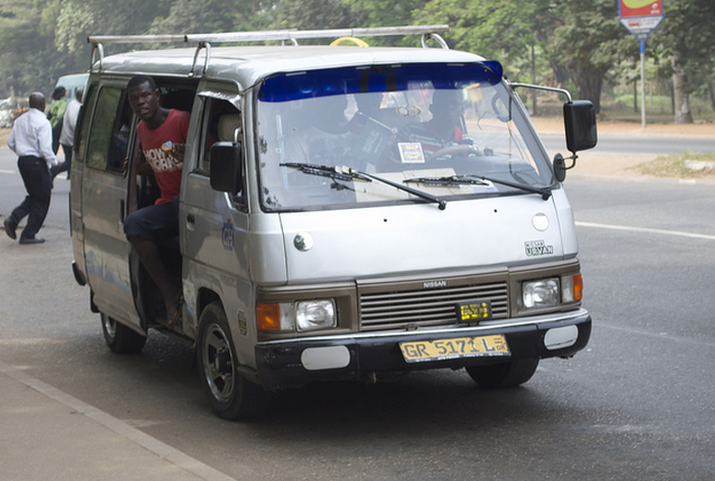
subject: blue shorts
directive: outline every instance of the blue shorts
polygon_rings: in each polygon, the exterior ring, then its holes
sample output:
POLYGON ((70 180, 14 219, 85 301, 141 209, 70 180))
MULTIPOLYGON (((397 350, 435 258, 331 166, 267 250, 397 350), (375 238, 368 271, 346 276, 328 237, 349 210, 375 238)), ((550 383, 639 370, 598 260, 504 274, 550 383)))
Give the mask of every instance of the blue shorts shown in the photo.
POLYGON ((177 195, 171 203, 158 204, 145 207, 133 212, 126 217, 124 223, 124 231, 127 238, 132 237, 137 237, 157 242, 164 241, 178 236, 178 222, 179 196, 177 195))

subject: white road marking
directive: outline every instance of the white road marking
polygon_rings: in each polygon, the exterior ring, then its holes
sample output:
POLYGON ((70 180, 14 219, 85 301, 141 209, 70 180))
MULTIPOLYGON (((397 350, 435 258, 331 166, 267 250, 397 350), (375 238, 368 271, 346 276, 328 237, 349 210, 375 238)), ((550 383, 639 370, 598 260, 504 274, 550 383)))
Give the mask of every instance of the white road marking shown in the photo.
POLYGON ((700 239, 715 240, 715 235, 700 234, 678 231, 628 226, 614 225, 577 221, 575 226, 584 227, 589 227, 624 231, 676 236, 700 239))

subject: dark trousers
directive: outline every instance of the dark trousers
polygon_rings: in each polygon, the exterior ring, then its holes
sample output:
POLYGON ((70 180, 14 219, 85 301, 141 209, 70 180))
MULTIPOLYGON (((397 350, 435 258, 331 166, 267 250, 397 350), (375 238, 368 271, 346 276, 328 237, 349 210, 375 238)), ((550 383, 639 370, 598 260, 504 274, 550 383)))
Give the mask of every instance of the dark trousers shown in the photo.
POLYGON ((60 119, 58 123, 54 126, 52 130, 53 138, 53 150, 55 154, 57 154, 59 149, 60 144, 59 139, 61 134, 63 123, 63 119, 60 119))
POLYGON ((28 195, 22 203, 14 209, 8 219, 12 227, 16 227, 25 216, 29 216, 26 226, 22 232, 21 238, 32 239, 42 226, 48 211, 50 203, 52 184, 47 164, 42 158, 31 156, 23 156, 18 159, 18 167, 28 195))
POLYGON ((67 177, 69 180, 70 176, 70 172, 72 156, 72 147, 61 143, 65 158, 64 162, 58 166, 54 166, 50 168, 50 173, 51 179, 54 179, 59 173, 67 171, 68 172, 67 177))

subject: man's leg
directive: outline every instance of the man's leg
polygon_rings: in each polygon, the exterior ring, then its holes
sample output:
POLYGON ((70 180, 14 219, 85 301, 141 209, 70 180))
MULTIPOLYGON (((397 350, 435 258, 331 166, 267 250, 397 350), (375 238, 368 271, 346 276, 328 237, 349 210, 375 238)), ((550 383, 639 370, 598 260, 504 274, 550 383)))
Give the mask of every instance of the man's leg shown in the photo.
POLYGON ((67 179, 70 179, 71 171, 72 152, 73 148, 72 146, 62 144, 62 146, 65 157, 65 160, 62 166, 62 170, 67 172, 67 179))
POLYGON ((64 154, 65 159, 63 163, 57 166, 53 166, 50 170, 51 179, 53 180, 59 173, 64 172, 68 172, 67 177, 69 180, 72 154, 72 147, 64 144, 61 144, 64 154))
POLYGON ((128 238, 133 248, 138 255, 141 262, 159 288, 168 312, 176 301, 177 294, 181 288, 180 284, 168 274, 167 270, 162 260, 158 246, 155 242, 134 236, 128 238))
POLYGON ((26 160, 26 158, 22 157, 18 159, 18 169, 28 194, 20 205, 19 205, 12 211, 10 216, 6 219, 9 226, 13 233, 23 218, 29 214, 32 200, 29 194, 30 188, 28 183, 31 177, 31 170, 32 163, 26 160))
POLYGON ((21 235, 21 240, 26 239, 33 239, 42 226, 47 214, 50 204, 52 184, 47 166, 44 160, 37 158, 31 158, 23 163, 24 168, 20 171, 28 191, 29 203, 29 215, 27 224, 21 235))
POLYGON ((181 279, 171 275, 164 264, 156 240, 169 239, 178 235, 178 195, 174 202, 146 207, 132 213, 124 220, 124 232, 143 265, 159 288, 169 315, 181 293, 181 279))

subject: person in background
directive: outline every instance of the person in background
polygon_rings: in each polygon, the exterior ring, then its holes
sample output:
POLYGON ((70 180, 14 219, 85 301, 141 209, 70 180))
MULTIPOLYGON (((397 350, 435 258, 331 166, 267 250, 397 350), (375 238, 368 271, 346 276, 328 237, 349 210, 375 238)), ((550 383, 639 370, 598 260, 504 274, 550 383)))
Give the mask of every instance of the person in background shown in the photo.
POLYGON ((75 96, 67 105, 62 123, 62 128, 59 142, 62 147, 64 154, 64 162, 57 167, 52 167, 50 171, 52 180, 61 172, 67 172, 67 179, 70 179, 70 171, 72 156, 72 151, 75 131, 83 93, 83 89, 76 89, 75 96))
POLYGON ((53 102, 51 103, 47 118, 51 121, 53 141, 52 146, 54 154, 58 152, 60 143, 59 141, 61 133, 64 115, 67 105, 67 99, 65 99, 66 89, 61 86, 56 87, 51 96, 53 102))
POLYGON ((45 106, 45 99, 42 93, 36 92, 29 95, 29 110, 16 119, 8 140, 8 146, 19 156, 18 167, 27 192, 25 200, 13 210, 10 216, 4 220, 4 228, 7 235, 13 240, 17 238, 16 229, 19 223, 25 216, 29 216, 27 223, 20 237, 19 244, 34 244, 43 243, 44 239, 35 237, 37 233, 41 228, 48 211, 50 203, 52 184, 48 169, 58 163, 52 148, 52 128, 50 122, 44 114, 45 106))

